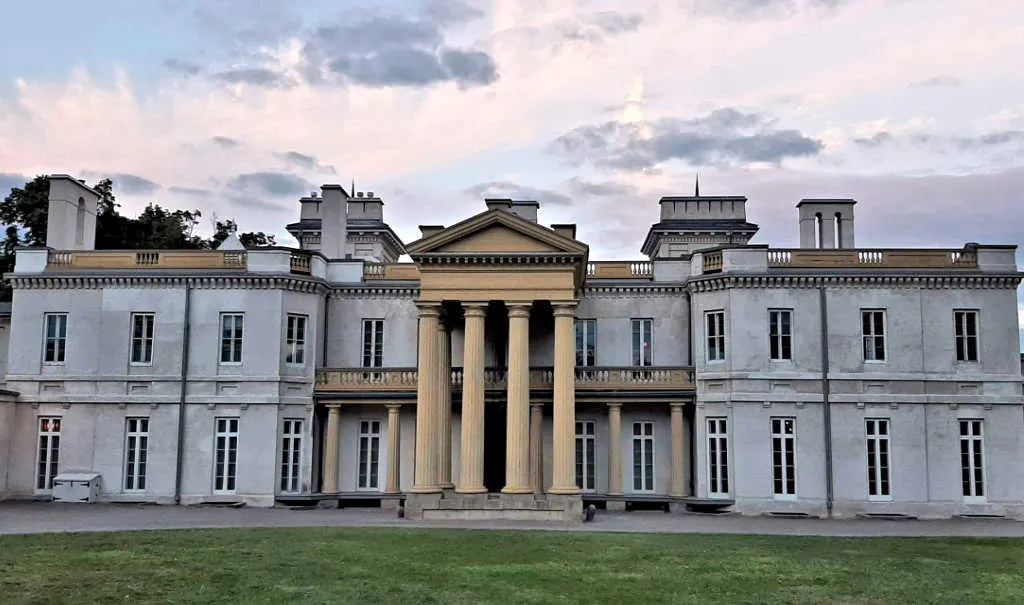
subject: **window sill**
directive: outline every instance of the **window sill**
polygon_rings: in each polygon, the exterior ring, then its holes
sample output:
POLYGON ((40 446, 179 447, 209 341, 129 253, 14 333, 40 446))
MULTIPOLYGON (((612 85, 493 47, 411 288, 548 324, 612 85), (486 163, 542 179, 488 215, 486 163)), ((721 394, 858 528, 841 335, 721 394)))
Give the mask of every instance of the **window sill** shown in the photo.
POLYGON ((67 362, 61 361, 46 361, 42 362, 44 366, 56 367, 65 366, 67 362))
POLYGON ((153 366, 153 362, 131 362, 129 363, 130 367, 151 367, 153 366))
POLYGON ((228 367, 239 367, 243 365, 243 363, 241 362, 223 362, 223 361, 218 363, 219 366, 228 367))
POLYGON ((870 494, 867 498, 868 501, 874 503, 886 503, 893 502, 894 500, 893 496, 870 496, 870 494))

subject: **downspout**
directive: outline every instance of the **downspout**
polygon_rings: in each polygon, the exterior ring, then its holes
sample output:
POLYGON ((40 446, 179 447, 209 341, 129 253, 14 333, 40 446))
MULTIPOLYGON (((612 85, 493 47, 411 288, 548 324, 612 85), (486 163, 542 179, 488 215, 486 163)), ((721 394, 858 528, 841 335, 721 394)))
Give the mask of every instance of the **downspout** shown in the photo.
POLYGON ((686 319, 688 337, 687 364, 692 372, 694 392, 693 404, 691 408, 688 455, 689 463, 689 472, 688 493, 696 496, 696 437, 697 433, 696 418, 696 371, 694 365, 693 353, 695 344, 695 336, 693 332, 693 322, 692 295, 687 287, 686 295, 688 306, 686 319))
POLYGON ((829 370, 829 350, 827 304, 826 290, 823 284, 819 289, 821 317, 821 344, 822 382, 825 458, 826 496, 827 517, 831 518, 833 514, 833 503, 834 499, 833 486, 833 465, 830 390, 830 384, 828 376, 829 370))
POLYGON ((185 297, 181 360, 181 383, 178 416, 177 449, 175 483, 175 494, 174 498, 175 504, 181 504, 185 433, 187 382, 189 359, 190 318, 191 296, 191 284, 186 278, 185 285, 185 297))
POLYGON ((321 368, 327 368, 327 363, 328 359, 327 354, 327 345, 329 321, 329 308, 331 297, 331 293, 329 290, 324 298, 323 327, 321 341, 321 368))

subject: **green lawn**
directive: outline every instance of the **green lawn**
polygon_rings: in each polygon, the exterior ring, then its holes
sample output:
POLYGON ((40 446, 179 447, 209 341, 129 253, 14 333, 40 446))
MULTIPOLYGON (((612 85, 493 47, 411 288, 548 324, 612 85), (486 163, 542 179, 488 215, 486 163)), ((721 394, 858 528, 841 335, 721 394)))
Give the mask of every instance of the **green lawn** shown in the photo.
POLYGON ((308 529, 245 529, 18 536, 0 536, 0 604, 9 605, 32 603, 361 603, 468 603, 741 603, 860 604, 947 603, 953 604, 1024 603, 1024 541, 1013 539, 852 539, 744 536, 601 534, 455 530, 314 528, 308 529))

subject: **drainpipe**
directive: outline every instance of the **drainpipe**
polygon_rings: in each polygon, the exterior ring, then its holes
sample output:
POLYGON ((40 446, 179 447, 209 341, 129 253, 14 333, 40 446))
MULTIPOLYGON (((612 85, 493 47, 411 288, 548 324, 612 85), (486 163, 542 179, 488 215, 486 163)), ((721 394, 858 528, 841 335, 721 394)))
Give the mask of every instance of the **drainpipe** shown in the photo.
POLYGON ((324 299, 323 326, 321 341, 321 368, 326 368, 328 359, 327 354, 327 349, 329 308, 331 297, 332 296, 329 290, 324 299))
POLYGON ((185 285, 185 297, 183 329, 181 356, 181 382, 178 415, 177 449, 175 483, 175 494, 174 499, 176 505, 181 503, 182 484, 184 453, 186 410, 187 381, 189 358, 190 317, 191 297, 191 284, 186 278, 185 285))
POLYGON ((830 394, 830 384, 828 376, 829 368, 829 351, 826 289, 824 285, 819 287, 821 318, 821 341, 822 385, 824 429, 826 489, 826 497, 827 517, 831 518, 833 514, 833 463, 830 394))

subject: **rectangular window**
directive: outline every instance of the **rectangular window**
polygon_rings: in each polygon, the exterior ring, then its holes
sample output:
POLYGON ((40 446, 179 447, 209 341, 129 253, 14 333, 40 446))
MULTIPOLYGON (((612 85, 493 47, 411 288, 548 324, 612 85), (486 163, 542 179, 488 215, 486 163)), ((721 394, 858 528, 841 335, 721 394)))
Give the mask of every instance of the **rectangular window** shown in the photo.
POLYGON ((631 319, 632 329, 633 353, 632 359, 634 367, 643 366, 649 366, 653 365, 653 319, 631 319))
POLYGON ((380 368, 383 364, 383 319, 363 319, 363 352, 362 367, 367 368, 380 368))
POLYGON ((868 496, 870 500, 891 500, 890 455, 890 424, 888 419, 866 419, 867 457, 868 485, 868 496))
POLYGON ((954 313, 955 331, 956 360, 962 362, 977 362, 979 353, 978 340, 978 312, 973 310, 956 310, 954 313))
POLYGON ((286 364, 291 365, 300 366, 305 364, 305 354, 307 316, 301 315, 287 314, 286 335, 286 364))
POLYGON ((45 336, 44 341, 44 362, 57 364, 65 362, 66 350, 67 328, 67 321, 68 315, 65 313, 48 313, 44 315, 45 336))
POLYGON ((40 417, 39 422, 37 458, 37 475, 36 490, 41 491, 51 491, 53 478, 58 474, 60 446, 60 435, 62 419, 58 417, 40 417))
POLYGON ((962 492, 965 500, 984 501, 985 497, 983 430, 982 420, 973 419, 969 420, 960 420, 960 439, 962 486, 962 492))
POLYGON ((862 320, 863 352, 865 361, 886 361, 885 322, 885 310, 862 310, 862 320))
POLYGON ((380 443, 381 421, 360 421, 358 472, 358 489, 374 490, 379 488, 379 463, 380 443))
POLYGON ((792 310, 777 309, 779 310, 769 310, 769 321, 770 359, 774 361, 792 360, 792 310))
POLYGON ((215 456, 214 493, 226 494, 235 493, 236 484, 238 430, 239 418, 220 417, 215 419, 215 456))
POLYGON ((711 311, 705 313, 705 325, 707 345, 707 361, 711 362, 724 361, 726 353, 726 341, 724 317, 724 311, 711 311))
POLYGON ((778 498, 790 498, 796 496, 795 457, 795 418, 789 417, 771 418, 773 495, 778 498))
POLYGON ((148 418, 126 418, 125 456, 124 463, 124 491, 142 491, 146 489, 146 479, 148 444, 148 418))
POLYGON ((707 443, 709 495, 713 496, 727 496, 729 492, 728 439, 727 432, 727 418, 707 418, 707 443))
POLYGON ((300 470, 302 447, 302 435, 303 421, 299 419, 283 419, 280 476, 280 492, 285 493, 298 493, 300 489, 300 470))
POLYGON ((243 326, 244 315, 239 313, 225 313, 221 315, 221 347, 220 362, 223 364, 238 364, 242 362, 243 326))
POLYGON ((633 427, 633 487, 635 492, 654 492, 654 439, 652 422, 634 422, 633 427))
POLYGON ((595 423, 591 421, 579 421, 575 423, 576 471, 576 484, 582 491, 592 491, 596 490, 595 475, 595 423))
POLYGON ((590 367, 595 365, 596 337, 596 320, 592 319, 576 319, 575 324, 576 346, 576 367, 590 367))
POLYGON ((148 365, 152 363, 153 357, 153 351, 155 316, 153 313, 132 313, 131 318, 132 331, 131 350, 131 363, 138 365, 148 365))

